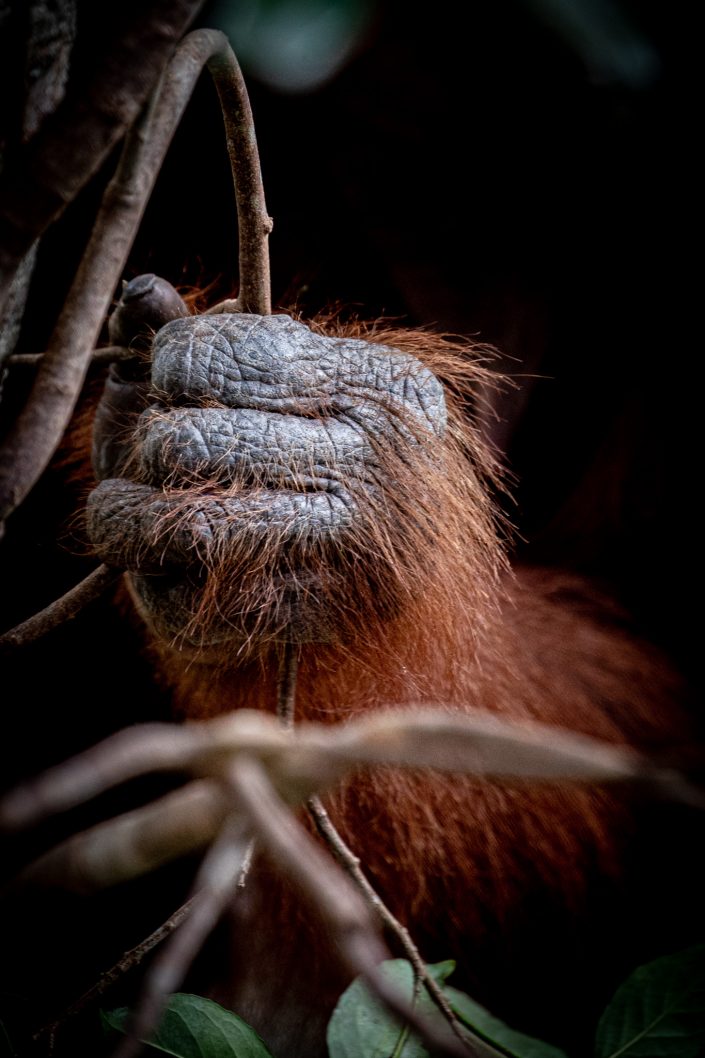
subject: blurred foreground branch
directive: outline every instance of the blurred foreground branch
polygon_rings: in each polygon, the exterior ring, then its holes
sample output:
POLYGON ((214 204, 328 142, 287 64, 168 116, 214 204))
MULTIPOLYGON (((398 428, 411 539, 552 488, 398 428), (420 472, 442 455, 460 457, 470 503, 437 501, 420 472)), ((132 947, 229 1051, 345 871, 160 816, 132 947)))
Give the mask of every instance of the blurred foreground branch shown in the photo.
MULTIPOLYGON (((285 731, 279 718, 249 709, 182 727, 164 724, 141 725, 128 729, 11 792, 0 803, 0 828, 21 830, 51 815, 76 806, 129 779, 152 772, 182 772, 189 782, 166 797, 71 837, 27 868, 18 881, 41 885, 58 884, 84 894, 151 871, 174 858, 210 845, 193 892, 192 914, 150 968, 131 1036, 121 1044, 120 1058, 127 1058, 156 1025, 168 993, 177 988, 188 966, 241 883, 250 860, 252 840, 296 886, 335 938, 341 964, 360 976, 388 1007, 417 1031, 434 1053, 460 1056, 474 1053, 465 1040, 425 1023, 380 974, 376 964, 388 957, 371 910, 381 911, 359 880, 354 856, 335 832, 326 836, 342 867, 320 849, 288 808, 309 800, 320 827, 326 825, 316 796, 355 768, 380 764, 455 772, 490 778, 632 784, 648 794, 705 809, 705 794, 681 772, 638 753, 577 734, 533 723, 512 723, 480 710, 464 713, 423 708, 383 712, 338 726, 306 724, 285 731)), ((294 691, 292 681, 283 681, 280 696, 285 703, 294 691)))
POLYGON ((114 786, 150 772, 180 772, 190 777, 224 779, 237 756, 244 753, 259 760, 283 799, 294 805, 334 784, 355 766, 380 764, 435 769, 485 777, 604 783, 632 782, 655 796, 705 808, 705 793, 675 768, 665 767, 645 755, 580 734, 537 723, 505 721, 483 710, 462 713, 427 707, 385 711, 338 726, 305 724, 286 732, 276 718, 253 710, 242 710, 207 721, 185 725, 148 724, 131 727, 10 792, 0 803, 0 829, 18 830, 87 801, 114 786))

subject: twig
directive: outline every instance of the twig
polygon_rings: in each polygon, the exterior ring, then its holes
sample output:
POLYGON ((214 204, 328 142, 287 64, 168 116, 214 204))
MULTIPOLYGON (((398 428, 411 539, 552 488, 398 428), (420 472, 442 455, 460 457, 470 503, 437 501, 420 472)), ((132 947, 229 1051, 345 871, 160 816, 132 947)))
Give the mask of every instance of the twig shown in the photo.
POLYGON ((351 877, 370 906, 379 916, 384 924, 396 937, 413 967, 417 982, 422 982, 434 1002, 445 1017, 456 1036, 465 1044, 467 1037, 440 986, 430 974, 406 927, 394 916, 366 877, 360 866, 360 862, 334 826, 325 808, 316 795, 308 800, 308 809, 320 834, 338 861, 351 877))
MULTIPOLYGON (((36 377, 28 402, 0 448, 0 523, 21 503, 48 464, 72 414, 101 326, 165 154, 203 66, 211 62, 223 105, 234 106, 236 115, 247 119, 241 96, 245 89, 237 79, 240 71, 224 34, 210 30, 197 30, 181 43, 151 104, 128 135, 117 170, 106 191, 89 244, 36 377)), ((266 237, 262 230, 263 221, 258 213, 257 221, 247 220, 245 238, 241 240, 241 256, 249 272, 242 278, 252 307, 266 313, 269 300, 266 237)), ((258 164, 253 175, 257 155, 256 147, 249 146, 241 176, 238 161, 231 159, 234 174, 238 173, 243 189, 242 209, 253 208, 262 198, 258 164)), ((235 137, 232 116, 225 115, 230 143, 235 137)), ((240 139, 253 138, 250 125, 239 132, 240 139)))
MULTIPOLYGON (((307 806, 320 834, 339 862, 348 872, 369 905, 379 916, 385 925, 396 935, 414 968, 416 979, 416 990, 423 981, 432 998, 447 1019, 453 1031, 464 1044, 466 1040, 459 1023, 440 987, 430 975, 408 931, 391 913, 361 870, 359 860, 345 843, 332 823, 326 810, 318 797, 314 795, 307 801, 307 806)), ((294 729, 298 660, 295 644, 287 640, 281 661, 278 690, 277 715, 286 731, 294 729)))
POLYGON ((233 313, 238 313, 243 311, 239 297, 233 299, 231 298, 225 299, 210 308, 206 310, 206 314, 233 313))
MULTIPOLYGON (((122 346, 110 345, 94 349, 90 359, 90 363, 99 365, 111 363, 118 360, 132 359, 136 354, 131 350, 122 346)), ((11 367, 38 367, 44 359, 45 353, 18 353, 7 357, 6 366, 11 367)))
POLYGON ((292 732, 294 726, 298 664, 297 645, 288 641, 283 646, 278 683, 276 714, 284 729, 292 732))
POLYGON ((4 300, 18 265, 31 245, 62 212, 102 164, 126 130, 133 122, 159 78, 160 74, 176 43, 183 35, 202 5, 202 0, 152 0, 148 7, 137 4, 120 11, 120 20, 107 27, 104 52, 94 55, 87 77, 71 82, 64 100, 11 166, 6 167, 0 187, 0 305, 4 300))
POLYGON ((224 119, 228 149, 236 191, 239 244, 239 292, 235 308, 228 307, 232 302, 223 302, 211 312, 239 311, 267 315, 271 312, 270 271, 268 247, 268 239, 273 223, 267 212, 262 181, 259 157, 250 103, 238 63, 231 49, 227 47, 219 50, 207 64, 218 92, 224 119))
POLYGON ((336 939, 342 961, 356 975, 361 975, 369 986, 402 1022, 407 1022, 435 1052, 460 1058, 468 1058, 468 1049, 460 1046, 455 1038, 431 1025, 415 1011, 379 971, 378 964, 390 956, 375 932, 367 905, 349 879, 326 855, 278 798, 261 765, 248 756, 239 756, 229 771, 233 788, 260 842, 274 864, 299 888, 336 939))
POLYGON ((169 995, 177 990, 184 976, 207 936, 216 925, 228 902, 240 884, 240 879, 250 866, 251 846, 243 820, 237 816, 232 816, 207 854, 197 876, 188 917, 154 961, 146 977, 140 1001, 130 1020, 127 1036, 115 1050, 113 1058, 132 1058, 140 1046, 140 1041, 149 1037, 157 1026, 169 995))
POLYGON ((101 595, 122 576, 122 571, 101 565, 78 584, 42 610, 0 636, 0 653, 15 650, 35 641, 62 624, 72 619, 87 605, 101 595))
MULTIPOLYGON (((347 871, 372 909, 377 913, 386 927, 395 934, 413 967, 417 983, 422 982, 458 1038, 465 1044, 467 1038, 440 986, 430 975, 424 962, 406 927, 392 914, 360 868, 360 862, 338 833, 319 797, 315 795, 308 800, 307 806, 320 834, 339 862, 347 871)), ((279 680, 277 714, 285 729, 290 731, 294 726, 297 669, 298 663, 295 644, 286 642, 282 657, 279 680)))
POLYGON ((118 962, 100 976, 96 982, 73 1003, 58 1015, 52 1022, 45 1025, 35 1032, 32 1038, 34 1043, 41 1044, 46 1041, 48 1053, 52 1053, 56 1035, 65 1025, 95 1003, 123 977, 141 964, 143 960, 156 946, 169 937, 186 918, 190 912, 193 902, 192 897, 180 907, 159 927, 136 946, 124 953, 118 962))

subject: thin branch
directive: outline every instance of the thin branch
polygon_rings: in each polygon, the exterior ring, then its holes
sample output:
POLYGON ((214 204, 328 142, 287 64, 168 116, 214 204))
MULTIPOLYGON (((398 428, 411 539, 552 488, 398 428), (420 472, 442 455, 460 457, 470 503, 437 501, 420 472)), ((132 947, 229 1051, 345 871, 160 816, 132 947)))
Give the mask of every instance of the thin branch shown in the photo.
MULTIPOLYGON (((90 363, 99 365, 108 364, 120 360, 134 359, 135 352, 122 346, 110 345, 95 349, 91 356, 90 363)), ((18 353, 7 357, 6 366, 11 367, 38 367, 44 359, 45 353, 18 353)))
POLYGON ((127 1036, 115 1050, 113 1058, 132 1058, 140 1046, 140 1041, 147 1039, 157 1027, 169 995, 177 990, 196 955, 215 926, 248 870, 251 856, 251 844, 241 817, 232 816, 205 857, 196 879, 188 917, 155 959, 146 977, 140 1001, 130 1020, 127 1036))
POLYGON ((272 861, 300 890, 335 938, 341 959, 354 976, 361 975, 367 984, 402 1022, 407 1022, 435 1052, 460 1058, 468 1058, 468 1047, 460 1047, 457 1039, 431 1025, 415 1011, 394 986, 389 983, 377 967, 379 963, 389 958, 389 953, 375 932, 367 905, 349 879, 322 850, 279 799, 260 764, 251 758, 240 755, 232 765, 230 779, 239 801, 264 849, 272 861))
MULTIPOLYGON (((420 981, 424 983, 431 997, 445 1017, 456 1036, 465 1044, 466 1038, 459 1023, 439 985, 431 976, 407 929, 391 913, 361 870, 359 860, 345 843, 331 821, 319 797, 313 796, 308 801, 308 809, 320 834, 338 861, 347 871, 374 912, 378 914, 385 926, 394 933, 408 956, 415 972, 417 991, 420 981)), ((281 660, 278 691, 277 715, 285 730, 294 730, 298 660, 295 643, 286 641, 281 660)))
POLYGON ((349 766, 383 764, 429 768, 500 779, 532 779, 546 781, 573 781, 598 783, 637 782, 667 790, 673 779, 673 798, 705 808, 702 792, 692 785, 688 792, 675 778, 678 773, 635 750, 564 728, 532 721, 508 720, 486 710, 461 711, 457 706, 415 707, 410 702, 405 712, 395 709, 385 710, 344 725, 337 731, 329 727, 319 727, 315 740, 329 748, 331 757, 349 766))
MULTIPOLYGON (((254 139, 251 124, 235 133, 234 120, 251 120, 237 64, 224 34, 209 29, 192 32, 180 45, 151 104, 127 136, 117 171, 106 190, 89 244, 38 372, 28 401, 0 449, 0 521, 4 521, 24 499, 50 461, 71 416, 90 361, 91 354, 168 146, 204 65, 211 64, 223 105, 234 107, 232 114, 225 114, 229 145, 254 139)), ((248 273, 242 277, 252 307, 266 313, 269 302, 269 279, 264 222, 258 212, 256 219, 248 218, 240 254, 248 273)), ((243 188, 238 210, 256 209, 263 200, 256 148, 251 143, 242 161, 231 160, 243 188)))
POLYGON ((208 309, 206 314, 229 313, 238 313, 243 311, 241 305, 240 298, 230 299, 225 299, 208 309))
POLYGON ((76 616, 84 607, 100 596, 123 575, 121 571, 102 564, 78 584, 42 610, 0 636, 0 654, 23 647, 35 641, 76 616))
POLYGON ((224 302, 210 311, 217 312, 235 311, 268 315, 271 311, 270 273, 268 239, 273 223, 267 212, 261 175, 260 163, 252 113, 247 92, 237 60, 230 47, 219 50, 207 64, 219 96, 224 119, 228 150, 236 191, 239 244, 239 292, 235 309, 227 308, 230 302, 224 302))
POLYGON ((285 731, 293 731, 294 727, 295 710, 297 683, 298 657, 296 644, 287 641, 283 646, 278 683, 276 715, 285 731))
POLYGON ((0 184, 0 305, 4 300, 17 268, 30 246, 63 211, 97 170, 137 116, 173 50, 202 6, 202 0, 152 0, 147 9, 141 4, 120 12, 119 22, 107 27, 104 51, 95 55, 85 78, 71 82, 65 98, 13 163, 7 166, 0 184))
POLYGON ((360 861, 343 839, 333 824, 328 813, 318 797, 314 796, 309 799, 307 807, 320 834, 337 860, 350 876, 369 905, 380 918, 385 926, 394 934, 412 966, 417 980, 422 982, 434 1002, 446 1019, 455 1034, 465 1045, 467 1038, 441 987, 430 974, 408 930, 391 912, 369 881, 360 866, 360 861))
POLYGON ((64 1026, 97 1002, 116 984, 126 975, 141 964, 145 957, 158 945, 168 938, 186 918, 190 912, 193 902, 193 896, 173 913, 174 914, 135 947, 125 952, 118 962, 100 976, 96 982, 73 1003, 58 1015, 52 1022, 45 1025, 35 1032, 32 1038, 35 1044, 46 1044, 48 1053, 52 1053, 56 1035, 64 1026))

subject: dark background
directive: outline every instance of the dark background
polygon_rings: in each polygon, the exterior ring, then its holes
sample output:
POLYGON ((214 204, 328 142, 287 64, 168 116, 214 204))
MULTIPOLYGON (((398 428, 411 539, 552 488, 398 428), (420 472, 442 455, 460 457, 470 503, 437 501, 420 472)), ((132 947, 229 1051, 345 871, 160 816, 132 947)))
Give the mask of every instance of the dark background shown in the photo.
MULTIPOLYGON (((310 314, 335 304, 365 317, 382 315, 475 338, 498 347, 497 366, 518 384, 497 398, 491 433, 515 477, 514 502, 503 501, 516 527, 519 559, 571 565, 605 581, 625 602, 639 627, 674 654, 689 675, 697 674, 700 547, 693 506, 700 493, 698 340, 691 244, 696 202, 694 93, 697 44, 687 5, 615 0, 498 0, 494 3, 330 4, 349 19, 348 56, 325 81, 286 92, 264 68, 272 46, 245 31, 255 5, 221 2, 206 8, 197 25, 218 25, 240 35, 259 140, 268 207, 275 224, 271 242, 274 303, 310 314)), ((135 635, 106 600, 4 666, 12 722, 3 760, 5 782, 56 760, 131 721, 167 714, 135 635)), ((204 77, 166 160, 126 274, 155 271, 178 285, 209 287, 211 303, 235 288, 237 252, 235 214, 216 95, 204 77)), ((9 524, 0 559, 2 623, 9 627, 56 597, 95 565, 70 527, 82 488, 55 467, 9 524)), ((48 234, 43 244, 18 351, 41 351, 72 277, 114 157, 48 234)), ((113 6, 79 3, 74 68, 88 61, 113 6)), ((19 369, 6 383, 5 415, 11 416, 28 381, 19 369)), ((93 909, 96 947, 109 909, 93 909)), ((278 8, 271 3, 257 6, 261 21, 278 8)), ((55 957, 45 953, 47 980, 55 970, 55 957)))

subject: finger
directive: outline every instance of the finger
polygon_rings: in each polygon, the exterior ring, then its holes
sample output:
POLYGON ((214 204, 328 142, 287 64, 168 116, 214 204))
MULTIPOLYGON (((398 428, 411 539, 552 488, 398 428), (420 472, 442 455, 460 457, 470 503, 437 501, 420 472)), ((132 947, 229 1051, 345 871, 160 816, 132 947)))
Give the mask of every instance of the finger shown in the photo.
POLYGON ((351 476, 367 481, 375 464, 375 453, 365 431, 356 426, 333 419, 315 419, 251 409, 201 408, 152 409, 143 414, 140 426, 140 476, 155 486, 176 479, 193 482, 198 480, 255 481, 261 484, 286 488, 301 485, 326 489, 331 481, 343 481, 351 476))
POLYGON ((139 416, 147 403, 149 388, 150 362, 146 354, 154 333, 168 321, 190 314, 188 307, 172 285, 160 277, 149 273, 137 277, 125 285, 119 302, 109 321, 109 334, 111 343, 135 350, 136 357, 116 362, 110 366, 103 393, 95 416, 92 455, 94 470, 99 480, 123 473, 130 454, 130 442, 139 416))
POLYGON ((446 412, 442 386, 432 373, 414 357, 367 341, 319 335, 301 323, 283 315, 261 317, 248 314, 222 314, 173 321, 160 331, 154 342, 152 378, 155 389, 167 400, 217 401, 230 407, 244 407, 294 414, 323 414, 366 404, 412 416, 441 436, 445 428, 446 412))
POLYGON ((137 276, 124 285, 119 302, 109 320, 108 329, 111 343, 128 348, 136 348, 142 340, 149 344, 153 335, 163 326, 172 320, 190 315, 189 308, 173 286, 166 280, 151 273, 137 276))
POLYGON ((336 536, 353 524, 354 502, 345 490, 335 491, 298 492, 285 489, 261 489, 238 496, 223 494, 165 493, 159 489, 121 479, 108 479, 97 486, 90 495, 87 510, 88 532, 95 551, 107 563, 130 571, 157 572, 190 565, 199 566, 223 554, 256 554, 274 537, 281 541, 301 541, 304 535, 311 542, 336 536))

